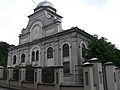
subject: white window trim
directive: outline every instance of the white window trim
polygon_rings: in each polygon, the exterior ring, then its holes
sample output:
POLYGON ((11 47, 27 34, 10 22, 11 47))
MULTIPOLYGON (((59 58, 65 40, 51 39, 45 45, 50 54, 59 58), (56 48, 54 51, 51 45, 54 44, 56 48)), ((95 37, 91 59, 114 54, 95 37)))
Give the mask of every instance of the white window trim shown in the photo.
POLYGON ((46 52, 45 55, 45 66, 48 66, 48 60, 52 60, 51 59, 54 61, 53 66, 55 65, 54 56, 55 56, 54 53, 55 53, 54 50, 55 51, 53 46, 47 46, 46 50, 44 51, 46 52), (52 47, 53 48, 53 58, 48 59, 47 56, 47 51, 49 47, 52 47))

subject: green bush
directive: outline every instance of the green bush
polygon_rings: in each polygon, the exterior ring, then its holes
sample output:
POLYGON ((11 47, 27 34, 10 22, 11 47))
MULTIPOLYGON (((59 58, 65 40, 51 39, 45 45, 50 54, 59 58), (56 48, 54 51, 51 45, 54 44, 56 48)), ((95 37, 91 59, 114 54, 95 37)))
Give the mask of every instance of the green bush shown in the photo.
POLYGON ((27 65, 26 68, 26 81, 34 81, 34 67, 33 69, 32 65, 27 65))

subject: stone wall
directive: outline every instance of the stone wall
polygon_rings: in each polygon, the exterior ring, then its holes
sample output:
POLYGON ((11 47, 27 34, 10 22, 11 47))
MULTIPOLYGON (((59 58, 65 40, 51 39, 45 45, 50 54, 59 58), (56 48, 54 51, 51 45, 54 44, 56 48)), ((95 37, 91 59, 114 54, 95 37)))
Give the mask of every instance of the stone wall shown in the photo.
MULTIPOLYGON (((84 63, 82 67, 84 69, 80 71, 83 72, 83 82, 84 82, 83 86, 77 85, 78 84, 71 85, 67 85, 63 83, 63 79, 61 75, 61 70, 64 68, 61 66, 52 67, 50 68, 54 69, 54 82, 50 83, 48 83, 42 82, 42 67, 34 67, 34 72, 33 72, 35 77, 36 76, 32 82, 30 81, 26 81, 25 77, 23 80, 21 77, 19 79, 18 81, 14 80, 12 80, 13 72, 12 74, 13 69, 12 67, 10 68, 9 66, 8 71, 9 71, 7 76, 7 80, 0 79, 0 83, 1 87, 3 84, 5 87, 22 88, 30 89, 45 90, 120 90, 120 69, 115 66, 112 62, 108 62, 104 64, 102 64, 100 60, 95 58, 93 58, 88 62, 84 63), (35 74, 37 72, 39 72, 39 74, 35 74), (39 78, 35 78, 38 77, 39 76, 39 78)), ((25 67, 21 67, 20 70, 21 72, 24 71, 24 74, 19 75, 22 76, 26 76, 26 72, 25 67)), ((2 74, 1 72, 0 76, 2 74)))
POLYGON ((73 85, 75 86, 71 85, 61 85, 60 88, 60 90, 84 90, 84 88, 85 87, 81 86, 73 85))
POLYGON ((14 80, 10 80, 9 83, 9 85, 14 86, 20 87, 18 86, 20 86, 19 81, 14 80))
POLYGON ((21 87, 24 88, 31 89, 35 89, 34 83, 32 82, 21 82, 21 87))
POLYGON ((55 90, 55 85, 53 84, 38 84, 37 89, 40 90, 55 90))

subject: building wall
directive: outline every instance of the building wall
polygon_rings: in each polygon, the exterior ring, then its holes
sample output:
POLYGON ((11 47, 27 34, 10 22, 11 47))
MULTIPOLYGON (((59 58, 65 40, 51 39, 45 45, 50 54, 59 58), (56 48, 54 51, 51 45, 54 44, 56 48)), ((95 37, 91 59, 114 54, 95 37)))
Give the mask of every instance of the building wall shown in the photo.
POLYGON ((27 64, 30 64, 40 66, 50 66, 48 65, 53 66, 58 66, 63 65, 62 48, 63 44, 69 44, 70 50, 69 49, 70 53, 70 56, 67 58, 70 62, 70 72, 71 76, 69 77, 64 77, 65 82, 68 81, 66 84, 68 83, 69 84, 74 84, 76 83, 75 78, 76 78, 75 73, 75 67, 76 65, 80 65, 82 63, 80 63, 82 59, 81 56, 81 43, 83 43, 87 45, 86 42, 88 41, 86 40, 87 41, 83 40, 82 42, 82 38, 78 37, 78 33, 77 32, 73 32, 73 33, 62 35, 58 37, 50 38, 52 39, 47 39, 43 41, 39 42, 34 42, 25 46, 12 50, 9 53, 11 54, 7 57, 9 57, 8 61, 8 65, 13 66, 19 65, 24 66, 27 64), (39 56, 40 56, 38 61, 31 61, 31 57, 32 51, 35 47, 36 48, 39 50, 39 56), (47 58, 47 48, 49 47, 53 47, 54 51, 53 50, 54 55, 53 55, 54 57, 52 61, 51 59, 49 64, 47 58), (17 63, 13 65, 13 61, 12 59, 14 55, 17 55, 17 63), (26 57, 25 58, 25 62, 23 63, 21 63, 21 55, 24 53, 26 57))
POLYGON ((16 65, 23 66, 28 65, 26 64, 31 64, 34 66, 42 66, 40 67, 49 66, 63 66, 63 62, 65 61, 69 61, 70 63, 70 76, 68 77, 64 77, 63 83, 70 84, 74 84, 76 83, 75 78, 76 80, 75 66, 77 65, 81 65, 84 60, 84 59, 82 56, 82 45, 83 43, 86 47, 87 49, 87 43, 90 35, 85 32, 81 30, 82 33, 79 32, 75 29, 79 29, 77 28, 72 28, 69 30, 64 30, 63 32, 61 25, 61 19, 62 17, 57 14, 54 10, 48 7, 45 7, 45 9, 41 7, 39 9, 29 16, 29 21, 27 26, 24 30, 23 28, 19 37, 19 45, 15 47, 10 48, 8 54, 8 66, 15 67, 16 65), (69 46, 69 57, 65 58, 63 58, 62 53, 63 52, 62 47, 64 44, 68 44, 69 46), (53 58, 47 59, 47 49, 50 47, 54 48, 53 49, 53 58), (39 60, 36 60, 32 61, 32 52, 35 51, 39 50, 39 60), (21 55, 24 54, 25 56, 25 62, 21 62, 21 55), (15 54, 16 56, 16 64, 13 64, 13 58, 15 54), (51 14, 51 17, 50 18, 46 16, 49 13, 50 16, 51 14), (71 30, 75 30, 70 33, 67 33, 71 30))
POLYGON ((62 31, 61 24, 61 18, 56 15, 53 15, 51 14, 52 17, 51 18, 47 18, 45 14, 46 14, 47 11, 46 10, 42 10, 42 11, 35 13, 33 13, 33 14, 29 16, 29 21, 27 26, 26 29, 23 29, 19 37, 19 44, 22 44, 30 42, 36 39, 39 39, 44 37, 49 36, 56 33, 60 31, 62 31), (59 22, 58 24, 56 21, 56 17, 59 22))

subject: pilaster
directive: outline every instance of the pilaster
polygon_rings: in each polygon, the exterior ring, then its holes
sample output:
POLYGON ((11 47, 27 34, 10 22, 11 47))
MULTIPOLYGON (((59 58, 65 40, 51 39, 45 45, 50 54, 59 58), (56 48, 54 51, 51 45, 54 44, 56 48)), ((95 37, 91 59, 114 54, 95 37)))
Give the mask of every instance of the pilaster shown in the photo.
MULTIPOLYGON (((71 71, 74 76, 73 75, 74 81, 75 83, 75 77, 76 79, 75 72, 75 66, 78 65, 79 57, 78 58, 79 54, 78 56, 79 52, 78 54, 79 48, 78 50, 79 46, 78 48, 78 43, 76 33, 74 33, 74 35, 72 37, 71 48, 70 46, 71 52, 71 68, 70 66, 71 70, 71 71)), ((77 82, 78 82, 78 81, 77 80, 77 82)))

